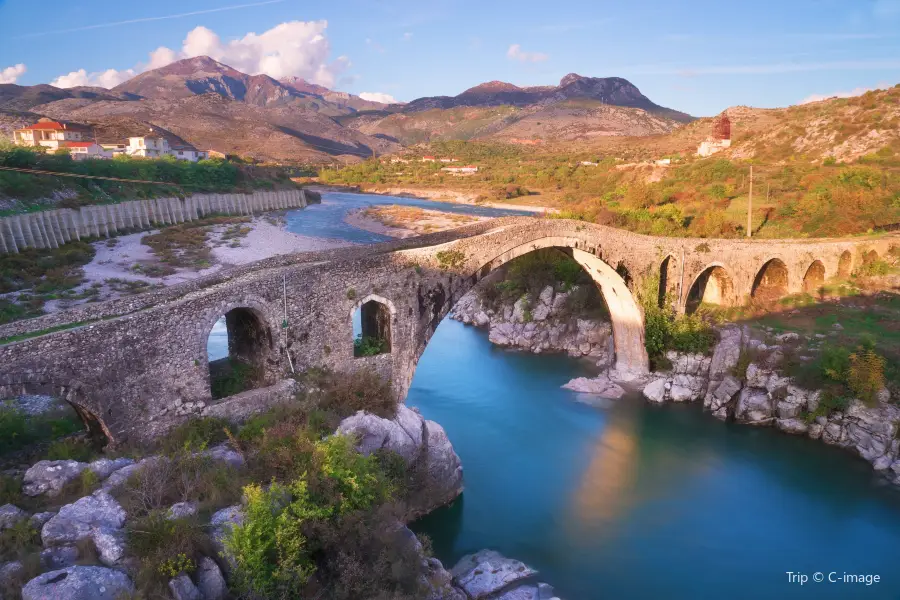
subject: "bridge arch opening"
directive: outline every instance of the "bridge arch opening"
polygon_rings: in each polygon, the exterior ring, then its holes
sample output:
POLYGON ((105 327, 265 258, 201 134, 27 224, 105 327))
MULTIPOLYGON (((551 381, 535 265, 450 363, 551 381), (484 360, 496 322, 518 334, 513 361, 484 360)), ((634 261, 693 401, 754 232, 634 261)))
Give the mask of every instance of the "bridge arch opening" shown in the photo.
POLYGON ((804 286, 804 291, 809 294, 816 294, 824 284, 825 280, 825 268, 823 262, 819 260, 815 260, 808 268, 803 280, 804 286))
MULTIPOLYGON (((630 277, 624 264, 618 263, 615 269, 594 253, 579 249, 585 245, 576 238, 550 236, 532 240, 510 248, 470 272, 483 276, 521 256, 543 249, 553 249, 563 252, 573 259, 592 279, 609 315, 612 327, 613 363, 618 371, 648 372, 649 362, 644 343, 644 330, 643 315, 627 283, 630 277)), ((431 334, 466 289, 454 293, 452 300, 439 290, 419 294, 424 301, 433 297, 439 300, 440 308, 428 300, 425 304, 432 304, 434 316, 431 320, 431 334)), ((469 278, 474 283, 475 278, 469 278)))
POLYGON ((877 251, 873 250, 870 250, 863 253, 862 258, 863 266, 868 266, 873 264, 879 261, 880 257, 877 251))
POLYGON ((659 281, 659 289, 658 304, 660 308, 664 308, 667 303, 667 297, 672 303, 677 296, 678 289, 678 266, 677 259, 669 254, 662 262, 660 266, 659 281))
POLYGON ((751 297, 754 301, 763 302, 771 302, 776 301, 788 294, 788 271, 787 267, 783 261, 777 258, 773 258, 766 262, 760 269, 755 277, 751 291, 751 297))
POLYGON ((354 308, 352 312, 354 345, 354 357, 358 358, 392 353, 392 321, 396 311, 389 300, 375 295, 370 295, 360 301, 354 308))
POLYGON ((211 394, 214 399, 224 398, 247 390, 262 387, 266 384, 266 364, 273 347, 272 335, 264 317, 255 308, 243 307, 236 307, 229 310, 214 323, 207 337, 207 352, 211 394))
POLYGON ((90 409, 79 384, 62 384, 51 382, 27 381, 13 385, 0 385, 0 401, 7 409, 26 416, 26 429, 30 423, 52 420, 52 426, 40 426, 46 431, 37 431, 33 434, 24 431, 16 433, 27 438, 32 435, 37 435, 43 440, 48 441, 76 433, 80 429, 87 435, 87 442, 97 450, 116 442, 105 422, 94 411, 90 409))
POLYGON ((703 304, 707 304, 728 307, 736 305, 736 297, 732 277, 722 265, 713 265, 708 267, 697 276, 690 289, 686 300, 685 309, 688 314, 694 313, 703 304))
POLYGON ((850 278, 852 266, 852 255, 849 250, 845 250, 841 255, 839 259, 837 273, 838 278, 850 278))

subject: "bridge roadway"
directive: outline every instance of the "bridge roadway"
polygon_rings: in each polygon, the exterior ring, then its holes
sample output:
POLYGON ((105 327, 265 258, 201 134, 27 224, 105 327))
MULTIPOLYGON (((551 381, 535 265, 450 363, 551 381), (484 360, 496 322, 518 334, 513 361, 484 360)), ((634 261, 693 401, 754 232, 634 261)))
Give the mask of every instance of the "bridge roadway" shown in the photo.
POLYGON ((810 240, 722 240, 652 237, 579 221, 529 217, 508 217, 426 236, 376 245, 274 257, 175 286, 0 326, 0 398, 25 393, 50 393, 67 399, 91 427, 114 443, 153 438, 192 415, 215 414, 215 406, 287 394, 286 375, 316 366, 343 373, 368 367, 391 379, 399 401, 405 397, 418 361, 436 327, 453 306, 479 279, 512 259, 539 248, 557 248, 568 253, 583 266, 599 286, 612 317, 617 368, 644 371, 649 367, 643 341, 643 318, 634 293, 645 277, 658 275, 680 311, 691 310, 700 301, 725 305, 739 304, 758 294, 781 295, 815 289, 830 277, 849 275, 854 268, 900 247, 898 237, 810 240), (261 375, 261 388, 226 400, 212 400, 206 342, 214 323, 225 314, 231 355, 253 364, 261 375), (390 350, 377 356, 354 357, 352 317, 361 308, 365 332, 383 338, 390 350))

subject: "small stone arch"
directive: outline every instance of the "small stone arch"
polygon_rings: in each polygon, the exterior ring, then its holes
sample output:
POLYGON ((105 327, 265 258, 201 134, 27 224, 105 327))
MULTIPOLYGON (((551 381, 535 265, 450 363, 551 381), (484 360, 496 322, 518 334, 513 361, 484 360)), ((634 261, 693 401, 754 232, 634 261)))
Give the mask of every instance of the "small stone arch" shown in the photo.
POLYGON ((665 257, 660 265, 659 276, 658 304, 660 308, 664 307, 667 295, 677 296, 678 284, 678 260, 671 254, 665 257))
POLYGON ((92 408, 88 399, 91 395, 89 390, 79 382, 65 382, 36 380, 28 375, 17 378, 13 377, 14 382, 4 384, 0 383, 0 398, 5 398, 26 395, 40 395, 49 396, 60 399, 70 405, 84 425, 85 429, 92 440, 99 445, 113 445, 120 441, 113 434, 101 415, 101 411, 96 407, 92 408))
POLYGON ((246 299, 242 301, 232 301, 221 304, 211 310, 204 320, 202 343, 202 353, 209 368, 207 375, 211 398, 218 399, 249 389, 259 388, 274 383, 274 373, 273 364, 277 363, 274 328, 265 304, 258 301, 246 299), (211 360, 207 346, 212 329, 223 319, 227 334, 227 353, 225 357, 211 360), (233 384, 221 384, 228 379, 235 380, 233 384), (236 382, 238 371, 242 382, 236 382))
POLYGON ((823 285, 825 281, 825 276, 826 272, 824 264, 821 260, 815 260, 808 268, 804 276, 803 283, 804 291, 809 294, 816 294, 823 285))
POLYGON ((685 313, 692 314, 703 304, 709 304, 727 307, 734 306, 737 302, 733 279, 727 269, 721 263, 713 263, 702 270, 694 280, 688 292, 685 302, 685 313))
POLYGON ((870 250, 862 252, 862 262, 864 266, 872 264, 880 260, 880 257, 877 251, 871 248, 870 250))
POLYGON ((765 302, 770 302, 778 300, 788 294, 789 286, 789 277, 787 265, 779 258, 771 258, 763 264, 755 276, 751 290, 751 297, 754 301, 765 302))
POLYGON ((356 303, 350 312, 351 329, 358 310, 360 317, 360 332, 358 336, 354 336, 354 357, 360 357, 378 354, 388 354, 392 353, 393 324, 396 319, 397 311, 393 302, 385 297, 374 294, 369 294, 356 303))
POLYGON ((852 270, 852 254, 848 249, 842 252, 839 258, 837 270, 837 277, 842 279, 850 277, 852 270))

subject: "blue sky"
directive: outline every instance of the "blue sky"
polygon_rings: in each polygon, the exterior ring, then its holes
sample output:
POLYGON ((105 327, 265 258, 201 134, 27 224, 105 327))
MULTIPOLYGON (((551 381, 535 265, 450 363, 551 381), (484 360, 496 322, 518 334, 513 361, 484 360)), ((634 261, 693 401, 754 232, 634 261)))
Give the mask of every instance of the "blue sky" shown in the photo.
POLYGON ((302 0, 157 0, 146 4, 113 0, 0 0, 0 79, 26 85, 41 83, 112 85, 144 69, 184 56, 207 53, 244 71, 303 76, 348 92, 387 94, 403 101, 427 95, 453 95, 481 82, 496 79, 523 85, 553 84, 570 71, 593 76, 621 76, 630 80, 655 102, 696 115, 710 115, 736 104, 770 107, 794 104, 814 95, 827 96, 900 83, 900 0, 759 0, 754 2, 569 0, 565 2, 489 0, 344 0, 340 2, 310 2, 302 0))

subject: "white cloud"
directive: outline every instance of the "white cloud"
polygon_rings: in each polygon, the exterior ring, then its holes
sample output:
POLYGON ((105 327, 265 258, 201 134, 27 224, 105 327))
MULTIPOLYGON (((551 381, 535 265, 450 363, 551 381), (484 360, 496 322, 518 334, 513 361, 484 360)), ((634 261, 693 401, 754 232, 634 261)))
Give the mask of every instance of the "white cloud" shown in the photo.
POLYGON ((133 68, 122 71, 111 69, 100 72, 88 73, 83 69, 58 77, 52 84, 61 87, 71 87, 77 85, 98 85, 104 87, 113 87, 138 73, 161 67, 180 59, 206 55, 245 73, 254 74, 264 73, 275 78, 296 76, 327 87, 333 87, 338 76, 351 65, 349 59, 343 56, 329 62, 330 44, 326 36, 327 21, 295 21, 282 23, 260 34, 251 32, 241 38, 225 42, 213 31, 201 25, 188 32, 179 51, 161 46, 149 54, 148 61, 133 68))
POLYGON ((821 101, 832 98, 846 98, 859 96, 871 91, 890 88, 890 83, 880 83, 875 87, 868 88, 864 87, 858 87, 848 91, 841 91, 830 94, 813 94, 803 99, 799 104, 804 104, 821 101))
POLYGON ((364 100, 383 103, 388 104, 398 103, 398 101, 391 95, 385 93, 375 92, 363 92, 359 94, 360 98, 364 100))
POLYGON ((385 48, 375 41, 370 38, 366 38, 365 42, 367 46, 380 53, 385 53, 385 48))
POLYGON ((21 63, 1 69, 0 70, 0 84, 12 84, 16 82, 18 78, 25 73, 27 69, 25 65, 21 63))
POLYGON ((80 69, 61 76, 51 82, 51 85, 61 88, 69 88, 79 86, 88 86, 110 88, 114 87, 133 77, 138 73, 132 69, 120 71, 113 69, 108 69, 104 71, 88 73, 85 69, 80 69))
POLYGON ((512 44, 507 51, 507 57, 512 60, 516 60, 522 62, 538 62, 547 60, 548 56, 547 54, 536 52, 529 52, 523 51, 520 44, 512 44))
POLYGON ((404 41, 410 41, 413 37, 413 33, 409 32, 405 32, 402 37, 403 42, 404 41))

